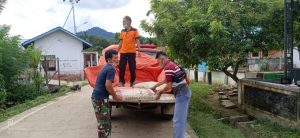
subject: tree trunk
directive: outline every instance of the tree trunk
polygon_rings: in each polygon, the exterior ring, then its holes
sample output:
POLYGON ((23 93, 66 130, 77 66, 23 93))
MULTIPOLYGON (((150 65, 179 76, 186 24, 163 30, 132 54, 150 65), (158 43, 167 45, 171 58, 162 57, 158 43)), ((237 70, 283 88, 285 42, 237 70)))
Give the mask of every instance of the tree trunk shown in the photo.
POLYGON ((225 74, 231 78, 237 83, 239 80, 239 78, 235 75, 231 74, 228 70, 224 69, 226 70, 222 70, 225 74))
POLYGON ((239 79, 237 76, 237 74, 240 64, 244 62, 242 61, 238 61, 234 67, 233 73, 232 74, 226 69, 229 67, 227 67, 221 70, 225 73, 225 74, 231 78, 237 83, 238 83, 239 79))

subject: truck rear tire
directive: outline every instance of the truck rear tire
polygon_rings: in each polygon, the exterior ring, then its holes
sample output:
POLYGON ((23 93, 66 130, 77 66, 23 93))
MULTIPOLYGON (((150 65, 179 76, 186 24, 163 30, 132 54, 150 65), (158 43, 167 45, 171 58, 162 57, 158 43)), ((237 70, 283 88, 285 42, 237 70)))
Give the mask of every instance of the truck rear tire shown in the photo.
POLYGON ((173 113, 169 114, 171 113, 167 114, 168 107, 169 108, 167 105, 161 105, 161 116, 163 120, 172 120, 173 118, 173 113))

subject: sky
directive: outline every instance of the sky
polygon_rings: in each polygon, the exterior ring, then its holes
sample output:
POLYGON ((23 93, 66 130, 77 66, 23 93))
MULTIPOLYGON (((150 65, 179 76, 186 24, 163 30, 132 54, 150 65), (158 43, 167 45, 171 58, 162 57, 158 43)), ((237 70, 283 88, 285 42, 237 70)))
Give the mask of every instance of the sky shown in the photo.
MULTIPOLYGON (((8 0, 5 5, 5 9, 0 13, 0 25, 6 24, 11 26, 10 35, 21 35, 21 39, 29 39, 34 37, 56 27, 60 26, 62 27, 69 13, 71 6, 70 0, 65 0, 65 2, 62 0, 8 0)), ((150 20, 150 17, 147 17, 146 14, 150 9, 150 4, 149 0, 80 0, 75 6, 75 16, 77 31, 83 31, 93 27, 99 27, 113 33, 121 31, 122 27, 122 19, 125 15, 129 15, 132 19, 132 26, 138 29, 141 35, 145 36, 149 36, 149 34, 143 31, 140 27, 140 21, 144 19, 150 20)), ((64 28, 74 33, 73 18, 72 14, 71 14, 64 28)))

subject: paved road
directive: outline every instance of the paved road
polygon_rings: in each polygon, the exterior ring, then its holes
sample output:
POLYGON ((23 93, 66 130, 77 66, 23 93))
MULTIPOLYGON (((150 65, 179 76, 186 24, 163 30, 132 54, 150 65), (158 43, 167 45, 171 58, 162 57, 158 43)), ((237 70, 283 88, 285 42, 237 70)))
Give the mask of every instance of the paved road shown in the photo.
MULTIPOLYGON (((82 88, 81 92, 72 92, 62 97, 60 97, 53 101, 41 105, 24 112, 0 124, 0 138, 96 138, 97 136, 96 121, 93 109, 90 100, 92 88, 88 86, 82 88)), ((113 127, 112 134, 112 138, 171 138, 173 132, 172 125, 172 121, 165 121, 160 118, 158 111, 138 111, 120 108, 113 109, 113 114, 112 123, 113 127)), ((187 136, 192 138, 196 137, 190 128, 187 132, 187 136)))

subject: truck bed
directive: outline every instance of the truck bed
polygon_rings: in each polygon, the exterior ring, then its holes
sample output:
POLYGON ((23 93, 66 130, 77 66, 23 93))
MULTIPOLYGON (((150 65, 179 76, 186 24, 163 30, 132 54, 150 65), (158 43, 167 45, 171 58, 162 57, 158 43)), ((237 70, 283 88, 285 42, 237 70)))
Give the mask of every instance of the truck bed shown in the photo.
POLYGON ((160 104, 174 104, 175 102, 175 98, 173 94, 162 94, 159 100, 144 100, 146 101, 142 100, 131 100, 117 101, 112 99, 112 96, 109 97, 109 102, 112 103, 145 103, 160 104))
POLYGON ((131 108, 140 110, 147 109, 160 106, 159 107, 161 108, 161 117, 166 120, 170 120, 173 118, 175 101, 175 96, 172 94, 162 94, 159 100, 131 100, 117 101, 112 99, 112 96, 109 97, 110 111, 110 116, 112 112, 112 106, 114 106, 119 107, 117 106, 129 107, 131 108))

